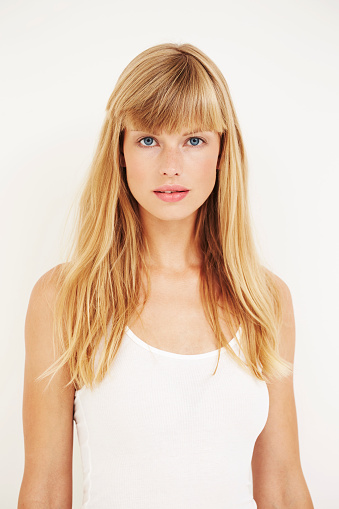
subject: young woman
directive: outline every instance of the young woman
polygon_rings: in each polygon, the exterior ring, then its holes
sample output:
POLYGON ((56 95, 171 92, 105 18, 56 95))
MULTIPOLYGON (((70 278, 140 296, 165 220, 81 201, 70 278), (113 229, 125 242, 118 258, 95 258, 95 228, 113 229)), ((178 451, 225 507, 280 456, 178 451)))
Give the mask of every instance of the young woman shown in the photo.
POLYGON ((84 482, 83 509, 253 509, 310 509, 314 507, 301 469, 293 385, 295 331, 292 301, 288 286, 260 263, 252 237, 247 194, 247 163, 240 128, 224 76, 210 59, 193 45, 160 44, 141 53, 124 69, 109 100, 98 147, 81 197, 74 245, 67 261, 41 276, 32 290, 25 323, 26 355, 23 412, 25 447, 25 467, 18 508, 72 508, 72 458, 73 418, 76 423, 83 465, 84 482))

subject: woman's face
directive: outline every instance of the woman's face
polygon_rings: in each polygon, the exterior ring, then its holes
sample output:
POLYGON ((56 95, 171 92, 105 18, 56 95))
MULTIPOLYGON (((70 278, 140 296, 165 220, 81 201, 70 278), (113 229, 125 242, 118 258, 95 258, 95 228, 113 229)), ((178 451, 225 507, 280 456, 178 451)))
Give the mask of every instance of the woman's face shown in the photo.
POLYGON ((189 133, 185 128, 180 134, 160 132, 137 131, 129 124, 124 133, 123 152, 129 189, 138 203, 141 216, 148 213, 162 220, 176 220, 183 219, 195 213, 206 200, 212 191, 215 184, 220 144, 220 138, 218 133, 211 131, 189 133), (169 194, 154 191, 164 185, 172 186, 177 185, 186 188, 187 192, 169 194))

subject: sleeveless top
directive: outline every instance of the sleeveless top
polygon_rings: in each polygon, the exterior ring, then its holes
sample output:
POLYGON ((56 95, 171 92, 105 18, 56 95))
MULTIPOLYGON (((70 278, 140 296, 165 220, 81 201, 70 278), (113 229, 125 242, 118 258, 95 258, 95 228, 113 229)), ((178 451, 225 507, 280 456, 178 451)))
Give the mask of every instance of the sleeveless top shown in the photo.
MULTIPOLYGON (((257 509, 253 494, 251 462, 255 442, 268 418, 269 400, 267 385, 235 362, 223 347, 220 352, 219 366, 213 377, 219 350, 193 355, 171 353, 148 345, 126 327, 117 355, 103 381, 92 390, 85 386, 75 392, 74 411, 83 469, 83 509, 257 509)), ((240 346, 241 326, 229 344, 239 357, 244 359, 240 346)))

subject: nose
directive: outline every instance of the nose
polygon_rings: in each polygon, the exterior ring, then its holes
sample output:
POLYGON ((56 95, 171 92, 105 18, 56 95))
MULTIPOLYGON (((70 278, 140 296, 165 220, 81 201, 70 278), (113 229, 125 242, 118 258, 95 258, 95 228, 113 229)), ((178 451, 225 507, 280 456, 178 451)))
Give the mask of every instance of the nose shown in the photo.
POLYGON ((180 175, 182 172, 182 157, 178 148, 168 147, 163 149, 161 154, 159 172, 160 170, 161 175, 166 175, 170 176, 175 175, 180 175))

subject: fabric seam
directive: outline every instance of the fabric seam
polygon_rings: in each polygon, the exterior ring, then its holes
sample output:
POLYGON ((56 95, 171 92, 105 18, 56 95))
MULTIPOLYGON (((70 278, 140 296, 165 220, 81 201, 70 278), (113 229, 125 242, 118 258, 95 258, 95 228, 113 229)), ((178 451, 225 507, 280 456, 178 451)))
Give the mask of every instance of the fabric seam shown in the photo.
MULTIPOLYGON (((86 440, 82 447, 87 447, 88 453, 88 460, 89 464, 88 477, 88 499, 82 507, 82 509, 86 509, 86 508, 90 502, 91 496, 91 491, 92 485, 91 487, 92 481, 91 483, 92 477, 91 478, 92 471, 92 467, 91 450, 89 446, 89 431, 85 414, 81 400, 80 394, 78 393, 77 395, 79 403, 81 410, 83 421, 85 425, 86 433, 86 440)), ((79 436, 78 439, 79 441, 79 436)), ((83 498, 83 493, 82 496, 83 498)))

